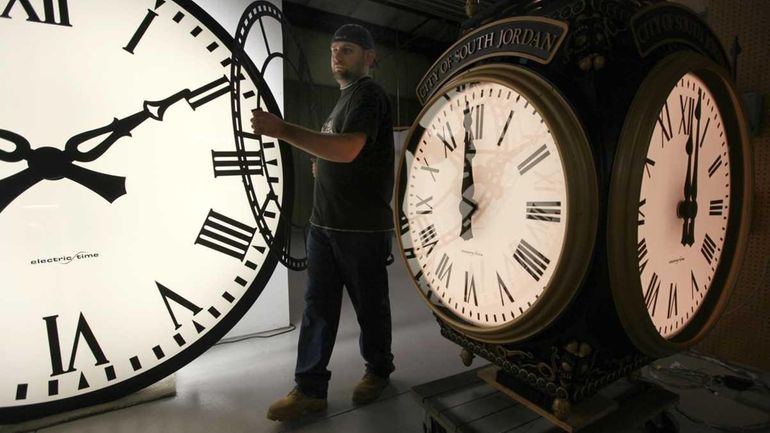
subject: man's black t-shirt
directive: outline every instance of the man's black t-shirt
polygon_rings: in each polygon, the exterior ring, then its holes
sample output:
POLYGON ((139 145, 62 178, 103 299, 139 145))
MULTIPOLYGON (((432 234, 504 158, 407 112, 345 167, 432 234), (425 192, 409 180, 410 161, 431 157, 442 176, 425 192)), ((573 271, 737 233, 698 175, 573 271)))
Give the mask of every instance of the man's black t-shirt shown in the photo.
POLYGON ((339 163, 318 159, 314 191, 314 199, 311 223, 318 226, 338 230, 363 231, 377 231, 392 230, 393 224, 390 202, 392 195, 394 172, 394 151, 391 107, 386 95, 381 87, 367 76, 342 90, 336 105, 322 128, 323 133, 366 133, 366 141, 358 156, 351 163, 339 163))

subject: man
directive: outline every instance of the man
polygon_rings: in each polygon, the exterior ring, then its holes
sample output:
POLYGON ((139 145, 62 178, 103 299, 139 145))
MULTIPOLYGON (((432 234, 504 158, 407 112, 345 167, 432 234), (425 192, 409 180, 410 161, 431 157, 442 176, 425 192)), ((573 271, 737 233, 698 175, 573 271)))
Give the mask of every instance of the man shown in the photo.
POLYGON ((316 156, 314 200, 307 243, 308 265, 308 284, 305 295, 305 309, 300 330, 295 378, 296 386, 287 396, 271 405, 267 414, 268 419, 283 421, 294 419, 305 413, 324 410, 330 373, 327 369, 336 337, 342 300, 342 286, 346 287, 356 313, 361 332, 359 339, 360 352, 366 363, 366 373, 353 391, 352 400, 360 405, 377 399, 388 384, 389 375, 394 369, 391 347, 391 321, 386 263, 391 247, 393 225, 390 204, 392 193, 394 156, 391 107, 384 91, 368 76, 375 59, 374 43, 370 33, 363 26, 348 24, 340 27, 334 34, 331 44, 331 71, 341 90, 338 101, 319 133, 284 121, 269 113, 254 109, 252 123, 254 133, 278 138, 316 156))

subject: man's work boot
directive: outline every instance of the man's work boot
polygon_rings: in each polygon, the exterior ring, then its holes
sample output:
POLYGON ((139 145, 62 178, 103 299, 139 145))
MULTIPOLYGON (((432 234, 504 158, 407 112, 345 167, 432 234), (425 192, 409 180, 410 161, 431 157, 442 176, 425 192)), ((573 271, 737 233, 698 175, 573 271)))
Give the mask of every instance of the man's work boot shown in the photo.
POLYGON ((373 401, 378 398, 389 383, 389 379, 367 372, 356 386, 354 389, 352 399, 355 404, 365 404, 373 401))
POLYGON ((304 395, 299 389, 294 388, 287 396, 273 403, 269 408, 267 414, 268 419, 276 421, 288 421, 296 419, 306 413, 318 412, 327 409, 327 399, 315 398, 304 395))

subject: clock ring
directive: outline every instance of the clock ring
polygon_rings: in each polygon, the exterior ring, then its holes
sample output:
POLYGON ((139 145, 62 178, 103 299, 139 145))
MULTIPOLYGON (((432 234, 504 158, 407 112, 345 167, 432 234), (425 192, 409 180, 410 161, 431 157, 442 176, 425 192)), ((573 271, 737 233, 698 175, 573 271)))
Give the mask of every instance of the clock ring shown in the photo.
MULTIPOLYGON (((269 2, 258 1, 253 3, 244 11, 235 34, 230 76, 233 87, 231 95, 233 118, 233 127, 236 150, 249 202, 261 235, 279 261, 292 270, 302 270, 308 265, 304 245, 300 248, 291 248, 291 232, 294 227, 291 220, 291 205, 293 201, 294 185, 293 168, 291 164, 291 151, 287 144, 280 142, 270 142, 243 130, 241 119, 241 91, 239 78, 244 67, 257 79, 258 101, 263 101, 268 111, 282 117, 278 104, 263 78, 271 62, 275 59, 287 59, 283 52, 278 51, 272 52, 266 37, 265 46, 268 53, 260 70, 250 62, 244 62, 244 48, 252 26, 258 22, 262 33, 265 36, 265 25, 261 20, 266 17, 279 21, 284 34, 288 25, 279 9, 269 2), (256 138, 260 145, 257 156, 259 163, 258 175, 266 182, 269 192, 265 197, 260 197, 253 193, 251 172, 248 167, 249 152, 244 147, 244 137, 256 138), (270 174, 275 170, 274 162, 265 157, 265 150, 278 146, 281 154, 282 185, 278 185, 280 178, 270 174), (275 233, 270 229, 266 219, 274 218, 277 214, 279 219, 275 233)), ((301 61, 297 63, 290 61, 286 62, 303 81, 310 81, 310 75, 307 63, 300 51, 301 61)))

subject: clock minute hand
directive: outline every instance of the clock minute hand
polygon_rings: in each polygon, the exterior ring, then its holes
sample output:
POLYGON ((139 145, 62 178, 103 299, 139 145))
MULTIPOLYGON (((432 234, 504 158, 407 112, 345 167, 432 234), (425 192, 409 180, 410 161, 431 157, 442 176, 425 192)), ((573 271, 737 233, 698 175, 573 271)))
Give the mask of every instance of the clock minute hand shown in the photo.
POLYGON ((684 195, 684 200, 679 204, 678 215, 683 219, 683 223, 681 243, 684 246, 689 245, 690 226, 690 222, 692 218, 691 213, 692 191, 692 158, 693 156, 692 117, 694 113, 690 110, 690 129, 685 147, 685 150, 687 154, 687 168, 683 191, 684 195))
POLYGON ((183 99, 188 99, 192 93, 189 89, 185 89, 160 101, 144 101, 143 110, 121 119, 114 118, 112 123, 102 127, 80 133, 70 138, 65 145, 65 153, 69 155, 72 161, 85 162, 90 162, 99 158, 117 141, 122 137, 131 136, 132 130, 150 118, 161 121, 166 110, 175 103, 183 99), (110 135, 93 148, 85 152, 78 149, 80 145, 92 139, 108 133, 110 135))
POLYGON ((110 124, 100 128, 78 134, 69 139, 65 147, 65 151, 73 161, 89 162, 98 158, 108 150, 111 145, 121 138, 130 135, 131 130, 150 118, 161 121, 166 110, 178 101, 185 100, 193 110, 219 97, 227 94, 233 89, 227 78, 223 76, 193 90, 184 89, 160 101, 144 101, 143 110, 122 119, 116 119, 110 124), (86 152, 80 151, 78 148, 82 143, 107 133, 111 134, 94 148, 86 152))
POLYGON ((473 237, 472 226, 472 217, 478 209, 478 205, 474 198, 475 193, 472 161, 476 153, 476 149, 473 142, 472 121, 472 113, 466 100, 466 106, 463 111, 464 115, 463 125, 465 130, 464 139, 464 165, 461 189, 461 194, 462 198, 459 204, 459 209, 461 216, 461 230, 460 235, 464 240, 468 240, 473 237))

